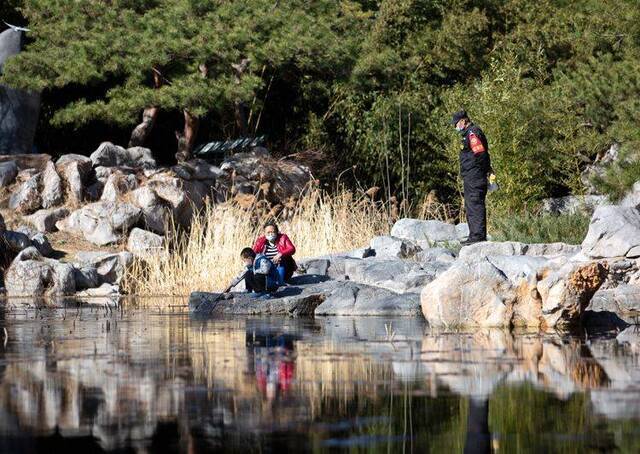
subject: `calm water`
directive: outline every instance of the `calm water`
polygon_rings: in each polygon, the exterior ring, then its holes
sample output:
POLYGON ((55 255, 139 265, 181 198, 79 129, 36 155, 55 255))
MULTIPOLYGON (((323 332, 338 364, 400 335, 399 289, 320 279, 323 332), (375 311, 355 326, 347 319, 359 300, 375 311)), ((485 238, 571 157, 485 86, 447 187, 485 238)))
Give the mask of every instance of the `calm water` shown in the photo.
POLYGON ((424 452, 636 452, 640 452, 640 335, 629 329, 616 339, 616 333, 572 336, 516 334, 493 329, 451 334, 431 332, 421 320, 373 318, 268 319, 197 320, 186 315, 136 311, 112 313, 89 309, 2 314, 0 352, 0 451, 5 452, 250 452, 325 451, 424 452))

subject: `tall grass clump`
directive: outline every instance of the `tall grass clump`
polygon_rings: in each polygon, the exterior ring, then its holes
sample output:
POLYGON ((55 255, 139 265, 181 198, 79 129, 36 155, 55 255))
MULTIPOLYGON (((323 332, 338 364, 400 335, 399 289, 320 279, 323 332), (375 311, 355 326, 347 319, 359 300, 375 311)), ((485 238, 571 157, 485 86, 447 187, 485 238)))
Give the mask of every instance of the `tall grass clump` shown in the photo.
POLYGON ((538 215, 527 212, 517 214, 505 215, 489 219, 490 224, 489 228, 493 241, 517 241, 525 243, 542 243, 563 242, 571 244, 580 244, 586 235, 590 219, 588 215, 580 213, 563 215, 542 214, 538 215))
MULTIPOLYGON (((205 209, 193 218, 189 231, 185 232, 175 227, 169 227, 165 247, 158 253, 136 261, 128 271, 125 280, 125 287, 130 294, 145 295, 169 295, 182 296, 194 291, 216 291, 225 288, 229 282, 242 268, 239 254, 242 248, 252 245, 268 218, 254 210, 248 210, 232 204, 207 205, 205 209)), ((373 201, 365 195, 360 196, 344 189, 333 196, 315 190, 304 196, 287 219, 278 219, 280 230, 288 235, 297 247, 296 259, 350 250, 368 245, 373 236, 388 233, 390 224, 387 206, 373 201)))

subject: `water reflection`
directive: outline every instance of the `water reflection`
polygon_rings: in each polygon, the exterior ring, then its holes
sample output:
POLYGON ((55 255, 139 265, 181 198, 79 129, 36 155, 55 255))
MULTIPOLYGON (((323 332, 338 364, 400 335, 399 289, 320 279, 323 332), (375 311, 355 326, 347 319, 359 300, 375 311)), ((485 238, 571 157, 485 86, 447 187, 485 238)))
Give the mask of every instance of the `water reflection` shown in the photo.
POLYGON ((637 453, 640 449, 640 335, 632 329, 599 337, 546 335, 480 329, 472 333, 430 332, 421 320, 373 318, 191 320, 188 316, 131 311, 107 316, 99 310, 2 313, 0 332, 6 327, 8 337, 0 355, 0 451, 51 452, 62 446, 94 451, 132 450, 174 452, 308 450, 480 452, 620 450, 637 453))

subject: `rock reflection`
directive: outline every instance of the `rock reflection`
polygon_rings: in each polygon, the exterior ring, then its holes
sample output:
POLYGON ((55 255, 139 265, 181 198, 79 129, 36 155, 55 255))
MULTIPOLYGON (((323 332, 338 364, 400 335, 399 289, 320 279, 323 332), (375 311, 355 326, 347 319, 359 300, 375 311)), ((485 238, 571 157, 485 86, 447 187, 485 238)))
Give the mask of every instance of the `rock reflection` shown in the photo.
POLYGON ((101 311, 51 312, 5 314, 0 322, 8 331, 8 341, 0 356, 0 434, 3 440, 34 436, 86 437, 104 450, 153 447, 158 443, 190 452, 223 447, 231 451, 266 445, 288 449, 383 446, 395 450, 454 448, 482 452, 506 437, 505 432, 522 430, 508 426, 511 401, 515 398, 524 410, 542 400, 566 412, 580 412, 584 433, 603 430, 597 423, 598 414, 610 419, 640 419, 640 376, 638 336, 632 331, 597 339, 489 330, 466 333, 430 332, 421 320, 369 318, 191 320, 183 315, 157 315, 133 312, 107 317, 101 311), (582 402, 576 411, 574 400, 582 402))
MULTIPOLYGON (((422 343, 421 358, 426 375, 432 375, 453 392, 470 397, 487 398, 499 384, 527 381, 553 392, 559 397, 565 398, 571 393, 581 390, 608 386, 609 379, 605 370, 593 357, 589 348, 582 339, 545 334, 514 334, 508 331, 487 329, 469 333, 436 333, 425 336, 422 343)), ((627 362, 622 358, 617 358, 618 362, 627 362)))

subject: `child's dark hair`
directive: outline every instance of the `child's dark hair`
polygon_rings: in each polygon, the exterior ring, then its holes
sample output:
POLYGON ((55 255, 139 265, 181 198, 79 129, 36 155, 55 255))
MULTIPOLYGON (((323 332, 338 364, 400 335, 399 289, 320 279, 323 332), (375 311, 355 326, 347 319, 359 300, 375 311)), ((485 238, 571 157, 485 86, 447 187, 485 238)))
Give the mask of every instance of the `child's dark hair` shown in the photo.
POLYGON ((265 228, 265 229, 270 226, 274 228, 276 232, 279 232, 279 229, 277 223, 274 221, 276 220, 269 220, 264 224, 263 228, 265 228))
POLYGON ((244 247, 246 248, 242 249, 240 256, 244 259, 248 259, 251 258, 251 259, 255 258, 256 254, 253 249, 249 247, 244 247))

